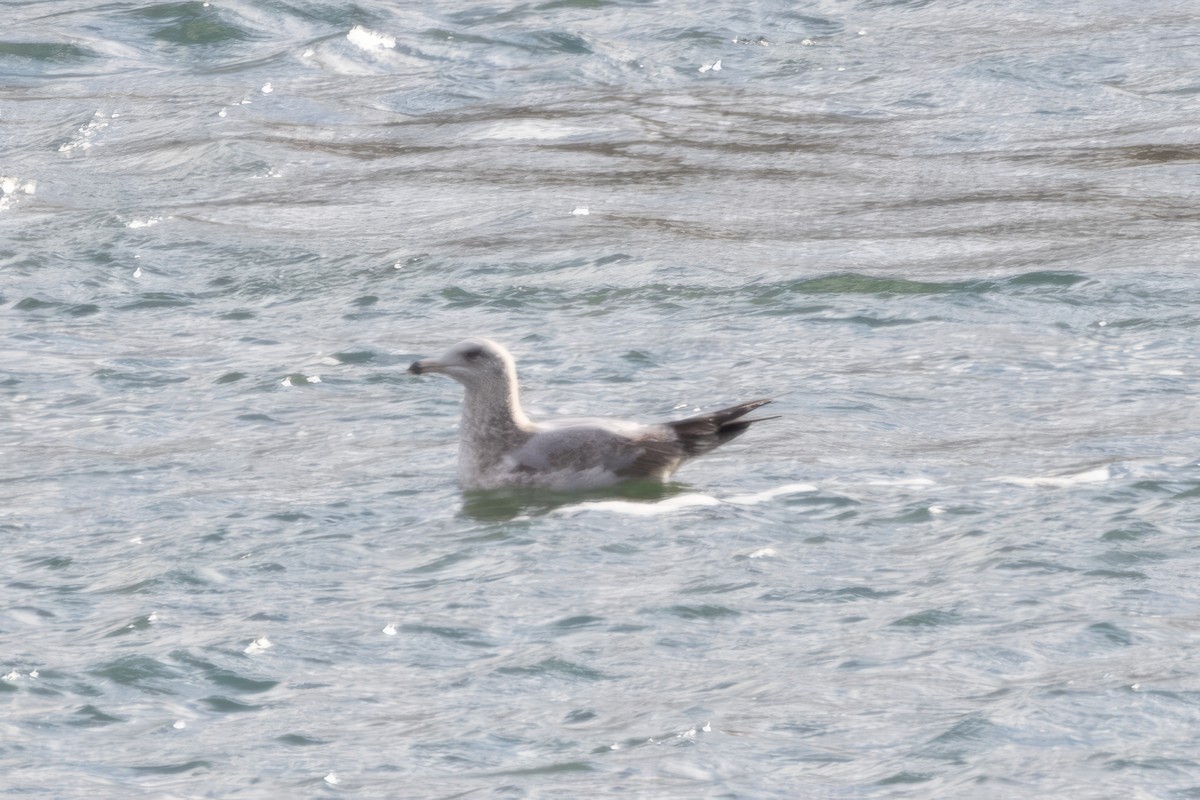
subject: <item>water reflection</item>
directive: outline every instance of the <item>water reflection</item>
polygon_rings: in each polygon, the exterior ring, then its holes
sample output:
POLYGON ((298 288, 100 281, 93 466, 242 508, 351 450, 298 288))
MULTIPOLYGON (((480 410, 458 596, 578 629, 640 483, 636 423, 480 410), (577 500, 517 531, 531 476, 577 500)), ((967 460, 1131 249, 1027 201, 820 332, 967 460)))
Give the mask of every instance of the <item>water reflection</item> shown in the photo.
POLYGON ((587 503, 613 500, 651 505, 692 490, 687 484, 675 482, 665 484, 649 481, 629 481, 616 486, 599 489, 576 491, 563 491, 529 488, 510 488, 464 492, 461 515, 479 521, 491 522, 512 520, 517 518, 542 516, 563 508, 587 503))

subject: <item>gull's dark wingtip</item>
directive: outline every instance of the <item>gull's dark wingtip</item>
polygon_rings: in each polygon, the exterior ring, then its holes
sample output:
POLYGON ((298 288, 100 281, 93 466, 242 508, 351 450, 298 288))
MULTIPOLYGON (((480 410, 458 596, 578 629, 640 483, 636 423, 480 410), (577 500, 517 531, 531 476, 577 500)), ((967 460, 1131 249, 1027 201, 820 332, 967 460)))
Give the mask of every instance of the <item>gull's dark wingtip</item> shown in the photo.
POLYGON ((700 455, 707 452, 745 432, 753 423, 779 418, 775 416, 745 419, 744 415, 772 402, 773 398, 761 398, 742 403, 726 408, 667 423, 674 431, 688 456, 700 455))

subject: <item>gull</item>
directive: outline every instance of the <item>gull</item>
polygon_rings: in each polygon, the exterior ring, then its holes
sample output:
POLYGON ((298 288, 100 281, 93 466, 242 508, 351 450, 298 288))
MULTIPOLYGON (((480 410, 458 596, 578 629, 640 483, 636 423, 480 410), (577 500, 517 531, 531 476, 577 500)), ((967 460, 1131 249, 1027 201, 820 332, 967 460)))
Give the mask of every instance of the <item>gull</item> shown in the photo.
POLYGON ((778 417, 745 418, 746 414, 772 401, 762 398, 674 421, 647 424, 628 420, 604 418, 558 418, 534 423, 520 406, 515 360, 503 346, 486 338, 471 338, 457 344, 439 356, 414 362, 407 371, 414 374, 441 373, 463 384, 465 393, 460 429, 459 479, 466 491, 507 487, 537 487, 564 490, 601 488, 629 480, 665 482, 682 464, 742 434, 754 423, 778 417))

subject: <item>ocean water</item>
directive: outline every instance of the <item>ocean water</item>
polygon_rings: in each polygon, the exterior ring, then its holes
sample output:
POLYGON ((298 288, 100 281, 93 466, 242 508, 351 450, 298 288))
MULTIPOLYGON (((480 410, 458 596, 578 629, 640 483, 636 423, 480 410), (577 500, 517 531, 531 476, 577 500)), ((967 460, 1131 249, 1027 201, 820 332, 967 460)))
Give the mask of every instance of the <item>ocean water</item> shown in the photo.
POLYGON ((279 798, 283 797, 1180 798, 1200 796, 1200 543, 1200 413, 1196 404, 1200 339, 1200 19, 1189 1, 877 0, 698 4, 657 0, 554 0, 531 3, 7 0, 0 38, 0 796, 58 798, 279 798), (455 479, 458 385, 403 369, 469 335, 492 335, 516 353, 529 413, 667 418, 767 394, 781 416, 683 469, 663 492, 462 494, 455 479))

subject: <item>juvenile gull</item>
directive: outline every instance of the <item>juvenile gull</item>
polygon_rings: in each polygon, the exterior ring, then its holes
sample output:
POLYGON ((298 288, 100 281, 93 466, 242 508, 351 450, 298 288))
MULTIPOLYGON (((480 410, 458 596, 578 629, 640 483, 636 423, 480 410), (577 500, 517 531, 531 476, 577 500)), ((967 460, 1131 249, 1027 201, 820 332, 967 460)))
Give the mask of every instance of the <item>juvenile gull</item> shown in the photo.
POLYGON ((535 423, 527 417, 520 406, 515 361, 503 346, 487 339, 471 337, 435 358, 416 361, 407 370, 413 374, 442 373, 465 385, 465 395, 460 430, 459 474, 463 489, 490 489, 508 486, 534 486, 561 489, 581 489, 602 487, 633 479, 666 482, 673 472, 689 459, 709 451, 744 432, 753 423, 776 417, 744 419, 744 415, 772 401, 763 398, 671 422, 646 424, 631 421, 602 418, 562 418, 535 423))

